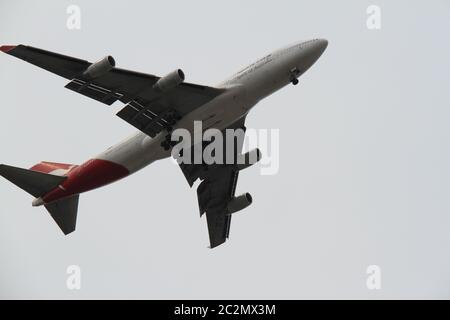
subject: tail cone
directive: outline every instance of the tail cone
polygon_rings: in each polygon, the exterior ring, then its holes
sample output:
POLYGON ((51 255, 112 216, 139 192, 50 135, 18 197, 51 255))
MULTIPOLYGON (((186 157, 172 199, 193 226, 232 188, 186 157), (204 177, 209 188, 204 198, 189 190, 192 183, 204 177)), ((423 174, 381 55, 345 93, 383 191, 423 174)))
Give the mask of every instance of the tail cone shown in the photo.
POLYGON ((35 199, 34 199, 32 203, 32 205, 33 207, 42 206, 44 203, 43 199, 40 197, 35 199))

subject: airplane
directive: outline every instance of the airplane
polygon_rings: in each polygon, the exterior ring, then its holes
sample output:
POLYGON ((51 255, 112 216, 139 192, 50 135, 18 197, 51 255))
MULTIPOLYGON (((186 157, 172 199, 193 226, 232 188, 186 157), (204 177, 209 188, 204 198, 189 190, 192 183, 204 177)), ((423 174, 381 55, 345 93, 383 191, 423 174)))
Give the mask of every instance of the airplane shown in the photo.
MULTIPOLYGON (((179 68, 163 77, 117 68, 113 57, 107 56, 95 63, 25 45, 5 45, 0 47, 0 51, 30 63, 67 79, 66 88, 110 106, 118 100, 125 105, 116 115, 138 129, 137 133, 80 165, 42 161, 27 170, 3 164, 0 165, 0 175, 35 197, 31 206, 44 206, 65 235, 75 231, 79 197, 80 194, 122 179, 158 160, 171 157, 175 145, 171 135, 176 129, 183 128, 193 133, 195 121, 201 121, 205 130, 209 128, 245 132, 245 120, 248 113, 258 102, 290 83, 297 86, 299 77, 313 65, 327 48, 328 41, 324 39, 314 39, 293 44, 268 54, 214 87, 185 82, 184 72, 179 68)), ((216 163, 208 164, 203 161, 199 163, 184 163, 178 164, 191 188, 198 178, 201 182, 196 189, 201 217, 205 212, 211 248, 217 247, 228 239, 232 214, 245 208, 253 202, 249 192, 236 197, 235 192, 239 172, 254 163, 216 163)), ((257 148, 242 155, 243 139, 239 138, 235 146, 237 153, 247 159, 253 154, 257 162, 262 156, 257 148)), ((201 150, 208 144, 202 143, 201 150)), ((186 149, 196 147, 190 144, 186 149)))

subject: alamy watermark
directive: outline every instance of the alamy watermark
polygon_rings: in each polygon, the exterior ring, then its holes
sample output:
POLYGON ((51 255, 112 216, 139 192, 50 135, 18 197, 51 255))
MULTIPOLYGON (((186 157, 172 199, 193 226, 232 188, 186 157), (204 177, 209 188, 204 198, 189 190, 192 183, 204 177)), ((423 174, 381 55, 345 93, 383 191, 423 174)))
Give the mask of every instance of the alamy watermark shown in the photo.
POLYGON ((77 265, 71 265, 67 267, 66 272, 68 275, 66 282, 66 285, 67 289, 72 290, 80 290, 81 288, 81 268, 77 265))
POLYGON ((366 12, 367 16, 366 25, 369 30, 380 30, 381 28, 381 8, 377 5, 371 5, 367 7, 366 12))
POLYGON ((170 140, 173 146, 171 153, 176 160, 178 164, 235 165, 242 168, 252 165, 260 161, 261 165, 260 169, 262 175, 273 175, 279 172, 279 129, 247 129, 245 132, 242 128, 221 130, 213 128, 203 130, 202 125, 202 121, 194 121, 194 126, 193 135, 189 130, 182 128, 175 129, 170 136, 170 140), (255 149, 242 153, 240 149, 249 149, 257 145, 265 152, 255 149))
POLYGON ((66 22, 66 25, 69 30, 80 30, 81 28, 81 10, 79 6, 77 5, 69 5, 66 10, 66 13, 69 15, 66 22))
POLYGON ((371 265, 367 267, 366 272, 368 276, 366 280, 366 285, 367 289, 372 290, 380 290, 381 288, 381 268, 377 265, 371 265))

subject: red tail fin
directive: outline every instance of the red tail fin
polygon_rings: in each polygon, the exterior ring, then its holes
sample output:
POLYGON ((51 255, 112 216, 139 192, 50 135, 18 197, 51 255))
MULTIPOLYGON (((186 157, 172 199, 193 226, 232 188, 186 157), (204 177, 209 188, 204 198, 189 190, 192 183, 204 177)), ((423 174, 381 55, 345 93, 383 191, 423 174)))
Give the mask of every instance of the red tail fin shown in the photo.
POLYGON ((58 175, 61 176, 66 175, 69 171, 78 166, 71 164, 59 163, 49 162, 45 162, 45 161, 37 164, 33 166, 30 170, 48 174, 58 175))

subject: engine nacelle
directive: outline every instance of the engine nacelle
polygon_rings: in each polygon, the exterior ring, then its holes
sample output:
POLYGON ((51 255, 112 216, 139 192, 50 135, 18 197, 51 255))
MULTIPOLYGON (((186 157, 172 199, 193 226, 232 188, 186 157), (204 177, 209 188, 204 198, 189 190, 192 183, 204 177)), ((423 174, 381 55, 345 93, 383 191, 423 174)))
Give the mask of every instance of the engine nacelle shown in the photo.
POLYGON ((105 74, 111 70, 115 65, 115 61, 113 57, 111 56, 107 56, 102 59, 92 64, 84 71, 83 75, 87 77, 88 78, 93 79, 101 76, 105 74))
POLYGON ((177 86, 183 82, 185 78, 184 72, 180 69, 178 69, 173 71, 165 76, 161 78, 155 83, 154 88, 159 91, 164 92, 177 86))
POLYGON ((259 161, 261 161, 260 160, 262 156, 261 151, 257 148, 254 149, 246 153, 241 155, 241 159, 240 164, 238 161, 237 168, 238 170, 242 170, 247 168, 253 165, 259 161))
POLYGON ((248 192, 237 197, 235 197, 229 201, 227 207, 229 215, 230 214, 237 212, 249 206, 252 202, 252 198, 250 194, 248 192))

